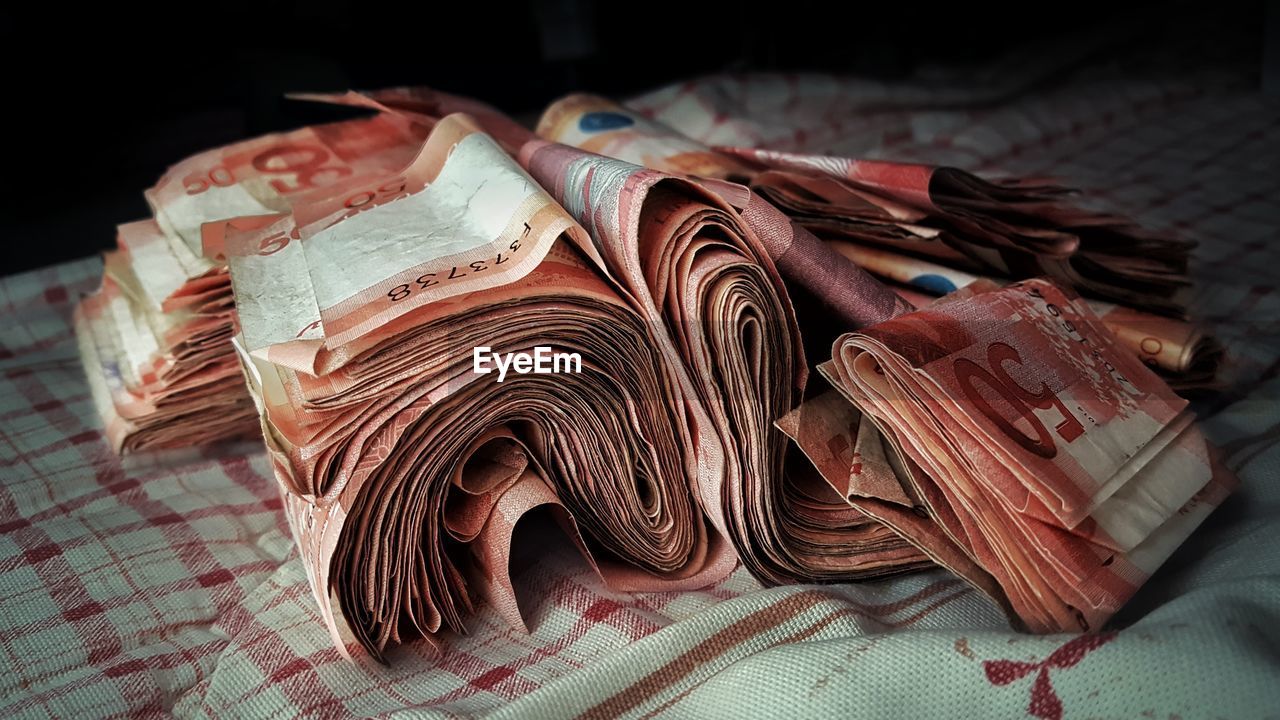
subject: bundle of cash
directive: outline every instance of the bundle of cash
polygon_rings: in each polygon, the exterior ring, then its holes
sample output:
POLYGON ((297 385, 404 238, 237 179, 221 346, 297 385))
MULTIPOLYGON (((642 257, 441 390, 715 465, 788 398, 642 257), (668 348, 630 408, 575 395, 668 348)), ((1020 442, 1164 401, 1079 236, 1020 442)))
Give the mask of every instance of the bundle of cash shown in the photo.
POLYGON ((920 310, 839 338, 820 371, 840 393, 815 397, 781 422, 829 484, 866 513, 882 520, 938 561, 991 596, 1025 627, 1038 633, 1098 629, 1236 486, 1235 477, 1218 462, 1183 401, 1118 341, 1079 298, 1042 279, 996 288, 968 288, 920 310))
MULTIPOLYGON (((1124 223, 1063 206, 1061 189, 1037 183, 984 184, 958 171, 811 159, 702 146, 598 98, 577 95, 550 107, 536 134, 482 103, 418 87, 310 98, 369 108, 375 116, 259 138, 188 158, 146 193, 156 217, 120 228, 120 249, 107 255, 102 289, 83 301, 76 318, 86 370, 112 442, 123 451, 193 444, 260 430, 321 615, 342 653, 351 637, 375 657, 416 636, 435 646, 482 601, 522 627, 509 567, 515 526, 532 510, 545 510, 611 587, 639 591, 690 589, 715 583, 741 564, 764 583, 860 580, 942 565, 974 584, 1032 632, 1091 629, 1103 624, 1234 485, 1192 423, 1187 406, 1144 362, 1175 378, 1212 371, 1213 343, 1184 321, 1078 295, 1071 288, 1107 295, 1093 275, 1068 276, 1039 264, 1054 280, 1013 281, 1010 257, 1056 258, 1078 270, 1104 246, 1128 254, 1148 237, 1124 223), (925 244, 897 241, 917 227, 937 230, 925 244), (808 382, 812 361, 833 389, 808 382)), ((1138 304, 1164 312, 1175 306, 1148 300, 1181 283, 1163 281, 1138 304)))
POLYGON ((325 195, 351 183, 406 163, 420 143, 411 126, 398 118, 389 116, 311 127, 284 134, 270 135, 201 153, 176 164, 145 194, 155 217, 119 227, 117 250, 105 254, 103 286, 80 305, 75 323, 88 378, 109 439, 117 453, 211 443, 254 432, 254 412, 229 341, 233 333, 232 294, 221 246, 222 220, 287 210, 294 198, 325 195))

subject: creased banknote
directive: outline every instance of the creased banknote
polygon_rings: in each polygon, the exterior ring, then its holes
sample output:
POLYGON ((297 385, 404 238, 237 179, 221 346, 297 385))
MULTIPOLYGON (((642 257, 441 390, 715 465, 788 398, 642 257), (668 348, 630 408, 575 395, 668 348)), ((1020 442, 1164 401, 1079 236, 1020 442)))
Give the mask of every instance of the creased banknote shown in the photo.
POLYGON ((781 422, 831 485, 852 497, 902 503, 904 498, 931 520, 931 526, 897 528, 925 552, 995 598, 1029 629, 1040 633, 1098 629, 1235 486, 1235 479, 1216 459, 1182 400, 1116 340, 1082 300, 1041 279, 983 291, 973 286, 918 311, 840 338, 820 371, 850 404, 845 408, 825 395, 797 411, 824 418, 821 423, 781 422), (850 476, 851 459, 828 457, 830 438, 856 433, 858 448, 872 426, 884 455, 859 454, 860 473, 850 476), (875 484, 854 481, 875 463, 886 476, 875 484))
POLYGON ((740 181, 790 215, 799 224, 815 233, 877 244, 1015 278, 1044 276, 1100 298, 1174 316, 1184 314, 1189 256, 1194 244, 1142 229, 1127 219, 1085 209, 1068 201, 1072 191, 1050 182, 1031 179, 985 180, 956 168, 778 152, 762 148, 708 147, 610 100, 590 95, 570 95, 549 106, 537 128, 544 137, 652 167, 740 181))
POLYGON ((394 114, 305 128, 288 133, 264 136, 197 154, 176 164, 145 194, 155 218, 119 226, 117 250, 106 255, 103 288, 82 303, 76 322, 85 368, 109 438, 118 453, 206 444, 253 433, 253 405, 239 378, 238 365, 229 340, 234 331, 234 312, 223 244, 224 221, 287 211, 298 198, 319 199, 403 167, 418 149, 426 130, 394 114))

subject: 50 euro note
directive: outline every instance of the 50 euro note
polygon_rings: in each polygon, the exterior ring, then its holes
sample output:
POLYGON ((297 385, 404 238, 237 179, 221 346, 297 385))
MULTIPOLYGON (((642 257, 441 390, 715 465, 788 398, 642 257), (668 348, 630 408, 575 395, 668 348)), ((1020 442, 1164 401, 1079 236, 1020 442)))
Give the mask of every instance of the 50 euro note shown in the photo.
POLYGON ((759 148, 704 146, 676 130, 609 100, 591 95, 571 95, 547 107, 537 130, 544 137, 652 167, 744 182, 807 230, 926 255, 943 262, 1019 278, 1047 275, 1060 283, 1107 300, 1173 316, 1184 314, 1189 256, 1194 244, 1146 230, 1129 220, 1068 201, 1073 191, 1051 182, 1029 179, 986 180, 957 168, 782 152, 759 148))
POLYGON ((421 142, 423 131, 400 118, 382 117, 322 125, 253 139, 204 152, 177 163, 145 194, 156 217, 119 226, 118 250, 107 254, 103 288, 85 300, 77 319, 85 367, 112 445, 119 453, 211 443, 252 432, 253 406, 239 378, 238 364, 228 341, 233 332, 232 296, 221 249, 221 220, 287 209, 296 198, 318 198, 404 165, 421 142))
POLYGON ((305 127, 290 132, 265 135, 199 153, 176 163, 144 194, 177 262, 190 274, 219 266, 216 238, 220 226, 207 224, 237 217, 286 212, 298 198, 316 200, 399 170, 411 159, 425 136, 425 130, 387 114, 373 117, 305 127))
MULTIPOLYGON (((261 413, 263 431, 313 589, 338 648, 351 636, 375 656, 413 635, 436 642, 442 629, 464 630, 466 613, 481 597, 517 626, 521 619, 507 572, 512 533, 521 516, 535 508, 548 508, 605 579, 616 588, 648 590, 701 587, 724 577, 738 562, 725 521, 724 485, 732 473, 770 473, 786 440, 772 428, 772 418, 791 407, 793 387, 803 381, 788 307, 734 214, 713 195, 689 183, 633 187, 588 230, 465 115, 440 118, 415 160, 400 172, 324 201, 224 225, 224 239, 242 330, 235 343, 261 413), (580 357, 581 373, 506 375, 477 371, 473 352, 482 346, 496 353, 530 352, 540 347, 580 357), (731 414, 750 445, 726 448, 719 434, 731 414), (686 357, 721 385, 693 384, 686 357)), ((613 168, 617 178, 630 178, 638 168, 613 168)), ((596 167, 598 187, 607 187, 606 168, 596 167)))
POLYGON ((1018 623, 1037 633, 1096 629, 1118 610, 1236 484, 1197 429, 1185 404, 1131 353, 1124 350, 1081 300, 1046 281, 1033 280, 986 292, 968 293, 839 339, 820 370, 847 402, 821 397, 797 410, 815 419, 791 433, 825 479, 854 505, 877 517, 998 601, 1018 623), (881 454, 859 453, 860 473, 852 473, 853 459, 830 450, 849 443, 852 435, 858 448, 875 447, 881 454), (868 465, 879 473, 875 482, 858 479, 868 465), (929 522, 912 521, 906 507, 929 522))
MULTIPOLYGON (((1176 390, 1183 391, 1213 387, 1222 353, 1221 345, 1197 324, 1099 300, 1083 299, 1090 309, 1114 335, 1118 343, 1154 368, 1176 390)), ((921 307, 932 302, 934 296, 951 293, 977 282, 1000 283, 996 278, 980 275, 878 247, 841 240, 830 240, 831 245, 841 254, 875 275, 926 293, 916 304, 921 307)))
POLYGON ((873 522, 823 493, 811 493, 789 482, 785 465, 786 440, 772 422, 790 409, 804 386, 806 369, 800 347, 799 328, 790 309, 782 262, 775 265, 770 248, 788 228, 761 222, 750 206, 743 209, 706 185, 555 143, 532 139, 520 147, 519 162, 584 225, 617 276, 636 288, 652 322, 672 335, 686 393, 701 400, 693 421, 699 444, 722 448, 723 472, 707 477, 701 493, 708 516, 730 538, 742 562, 757 578, 771 584, 818 579, 852 579, 902 572, 920 567, 925 558, 873 522))

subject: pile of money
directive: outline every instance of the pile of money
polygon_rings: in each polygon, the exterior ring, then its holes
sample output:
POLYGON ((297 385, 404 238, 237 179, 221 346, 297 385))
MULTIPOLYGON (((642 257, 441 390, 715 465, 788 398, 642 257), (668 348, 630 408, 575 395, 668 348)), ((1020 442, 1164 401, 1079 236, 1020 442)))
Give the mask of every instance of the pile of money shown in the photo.
MULTIPOLYGON (((1232 486, 1177 396, 1143 362, 1184 379, 1212 364, 1213 345, 1183 320, 1080 297, 1044 279, 1010 284, 1016 268, 990 258, 1032 257, 1042 273, 1112 247, 1123 256, 1182 252, 1112 219, 1064 208, 1060 190, 1046 185, 975 185, 961 175, 900 166, 916 190, 878 191, 877 218, 845 211, 864 188, 789 157, 707 148, 596 97, 576 95, 550 107, 535 134, 482 103, 421 88, 305 97, 368 108, 375 116, 250 140, 183 160, 147 193, 156 218, 120 228, 120 250, 107 255, 101 291, 85 299, 76 317, 84 362, 112 442, 124 451, 208 441, 260 429, 310 583, 337 648, 353 639, 375 657, 414 637, 436 645, 484 601, 517 627, 523 625, 508 567, 514 528, 530 511, 545 509, 611 587, 640 591, 704 588, 742 565, 765 584, 871 579, 942 564, 989 595, 1020 624, 1033 631, 1092 629, 1106 621, 1232 486), (783 180, 827 189, 840 203, 787 200, 783 180), (897 242, 916 225, 937 230, 928 243, 897 242), (833 389, 807 382, 815 365, 833 389)), ((1160 262, 1142 306, 1174 313, 1178 265, 1160 262)), ((1053 277, 1088 292, 1096 276, 1053 277)), ((1132 281, 1137 260, 1114 264, 1132 281)))
POLYGON ((230 344, 234 323, 231 288, 220 247, 223 226, 219 221, 287 210, 293 198, 325 195, 369 176, 404 167, 422 141, 410 125, 393 115, 313 127, 278 135, 270 135, 201 153, 176 164, 145 195, 155 218, 119 226, 117 250, 105 254, 103 286, 80 305, 74 319, 83 363, 110 442, 118 453, 213 443, 254 432, 254 412, 230 344))
POLYGON ((106 435, 116 452, 188 446, 196 442, 213 442, 248 434, 253 428, 254 410, 244 388, 229 342, 233 332, 231 289, 225 271, 214 268, 165 234, 153 219, 119 226, 117 250, 105 254, 102 287, 79 304, 73 320, 93 399, 103 419, 106 435))
POLYGON ((1041 279, 1003 287, 955 293, 921 310, 841 337, 819 369, 844 398, 827 395, 812 399, 782 423, 830 485, 869 515, 879 518, 1001 604, 1029 630, 1041 633, 1099 629, 1235 486, 1237 480, 1215 459, 1182 400, 1120 344, 1079 298, 1041 279))
POLYGON ((227 225, 223 238, 242 329, 236 340, 302 555, 326 621, 339 645, 347 630, 377 657, 408 633, 433 639, 442 629, 463 630, 466 613, 480 597, 517 625, 521 622, 507 571, 512 529, 533 508, 548 507, 610 585, 639 591, 701 587, 722 578, 740 561, 769 581, 878 576, 928 566, 928 558, 891 530, 845 504, 786 491, 783 466, 787 440, 773 422, 796 406, 807 375, 796 324, 782 280, 751 224, 721 196, 686 180, 545 142, 525 155, 528 172, 464 115, 439 120, 415 160, 401 171, 316 202, 295 201, 288 213, 227 225))

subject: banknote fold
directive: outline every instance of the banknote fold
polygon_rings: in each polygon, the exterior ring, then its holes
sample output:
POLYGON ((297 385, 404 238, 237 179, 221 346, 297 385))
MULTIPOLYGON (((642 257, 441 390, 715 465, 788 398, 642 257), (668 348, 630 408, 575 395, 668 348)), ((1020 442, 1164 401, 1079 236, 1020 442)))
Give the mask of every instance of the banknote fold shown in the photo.
POLYGON ((928 522, 913 528, 884 521, 1007 608, 1016 621, 1034 632, 1085 631, 1101 627, 1237 483, 1217 460, 1181 398, 1120 344, 1080 298, 1042 279, 957 293, 917 311, 839 338, 819 370, 850 404, 847 409, 828 395, 810 401, 800 410, 823 419, 820 423, 784 425, 831 486, 848 494, 856 507, 864 495, 887 503, 907 498, 928 522), (882 438, 882 454, 860 453, 856 477, 876 472, 899 480, 852 484, 848 458, 831 454, 832 438, 846 438, 835 446, 864 448, 867 431, 882 438))

